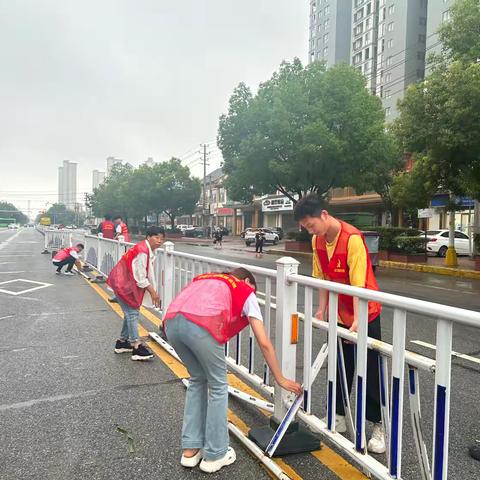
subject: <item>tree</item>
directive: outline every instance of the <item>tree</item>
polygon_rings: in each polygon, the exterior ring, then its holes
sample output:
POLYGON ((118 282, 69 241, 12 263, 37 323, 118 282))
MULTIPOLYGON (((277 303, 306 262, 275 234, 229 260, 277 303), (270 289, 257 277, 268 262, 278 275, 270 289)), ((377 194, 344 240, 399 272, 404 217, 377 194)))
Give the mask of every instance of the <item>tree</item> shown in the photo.
POLYGON ((24 214, 16 207, 11 203, 3 201, 0 201, 0 217, 5 218, 14 218, 16 223, 21 224, 27 223, 29 221, 28 217, 24 214))
POLYGON ((71 224, 80 224, 84 222, 85 218, 83 213, 72 210, 67 208, 67 206, 61 203, 55 203, 44 213, 38 215, 36 221, 38 222, 41 217, 49 217, 54 224, 62 224, 66 225, 71 224))
MULTIPOLYGON (((478 27, 480 20, 480 0, 461 0, 454 5, 451 12, 451 21, 440 28, 439 33, 443 47, 442 54, 431 58, 432 73, 421 83, 410 86, 404 98, 399 104, 400 115, 394 126, 395 133, 405 149, 423 158, 423 167, 414 171, 419 177, 416 182, 423 182, 428 185, 430 190, 448 192, 451 196, 451 205, 455 205, 455 196, 472 195, 475 199, 480 199, 480 138, 478 134, 480 126, 480 63, 476 63, 480 51, 480 39, 478 33, 478 27)), ((451 256, 447 258, 447 263, 456 264, 453 246, 454 214, 450 219, 450 250, 451 256)), ((417 195, 413 189, 413 197, 417 195)))
POLYGON ((156 206, 152 206, 156 212, 162 211, 170 218, 172 229, 175 225, 175 220, 178 216, 192 214, 198 201, 199 201, 201 188, 199 179, 191 177, 189 167, 182 166, 180 159, 173 158, 167 162, 156 164, 153 168, 156 180, 155 189, 158 193, 158 197, 156 202, 156 206))
POLYGON ((231 197, 236 200, 250 201, 253 195, 272 193, 278 190, 295 201, 294 195, 301 196, 313 191, 326 198, 329 189, 336 187, 352 186, 360 193, 374 189, 380 193, 385 190, 384 181, 391 171, 397 168, 401 160, 392 138, 384 128, 384 116, 380 100, 369 93, 365 87, 365 80, 359 72, 347 65, 337 65, 328 70, 321 63, 315 62, 305 67, 296 59, 291 63, 284 62, 270 80, 260 85, 258 92, 255 97, 243 83, 238 86, 230 99, 228 113, 220 118, 218 134, 218 144, 224 157, 224 170, 227 175, 226 185, 231 197))

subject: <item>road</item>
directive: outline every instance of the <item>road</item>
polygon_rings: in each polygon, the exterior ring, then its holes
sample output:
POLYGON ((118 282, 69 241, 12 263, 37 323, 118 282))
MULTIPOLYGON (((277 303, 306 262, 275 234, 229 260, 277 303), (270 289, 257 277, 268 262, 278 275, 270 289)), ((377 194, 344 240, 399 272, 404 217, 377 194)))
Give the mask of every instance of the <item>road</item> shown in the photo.
MULTIPOLYGON (((186 472, 179 465, 179 437, 184 391, 177 378, 159 358, 147 365, 139 365, 125 357, 112 355, 112 346, 120 328, 120 318, 89 283, 78 277, 58 277, 54 275, 50 257, 40 254, 43 239, 38 232, 28 229, 19 231, 0 231, 0 283, 23 279, 0 286, 11 294, 0 292, 0 323, 3 341, 0 351, 0 442, 0 476, 1 480, 108 478, 129 479, 133 476, 176 479, 204 477, 198 471, 186 472), (117 425, 125 429, 134 440, 134 453, 129 453, 127 437, 117 430, 117 425)), ((480 365, 470 360, 454 359, 452 373, 452 404, 449 478, 457 480, 480 478, 480 464, 468 457, 466 446, 480 436, 478 416, 479 381, 480 365)), ((474 309, 479 309, 480 283, 411 272, 379 270, 381 290, 474 309)), ((272 267, 279 256, 267 255, 258 260, 249 252, 227 248, 215 251, 211 246, 200 247, 176 243, 176 249, 240 262, 272 267)), ((348 474, 334 473, 311 455, 293 455, 284 460, 304 479, 360 478, 348 474)), ((236 441, 232 439, 239 461, 213 478, 268 478, 267 474, 236 441)), ((408 349, 433 357, 431 350, 412 341, 434 342, 434 322, 417 315, 408 319, 408 349)), ((409 421, 408 400, 405 396, 405 431, 403 479, 414 480, 419 478, 409 421)), ((478 358, 480 346, 478 329, 454 328, 454 349, 478 358)), ((431 432, 432 416, 433 376, 422 373, 421 380, 424 431, 431 432)), ((236 414, 249 426, 265 423, 266 417, 233 399, 230 404, 236 414)), ((325 378, 321 373, 313 392, 315 400, 314 413, 324 416, 325 378)), ((387 341, 391 340, 391 313, 387 308, 382 317, 383 334, 387 341)), ((318 351, 326 336, 316 331, 313 350, 318 351)), ((309 273, 309 265, 302 259, 301 273, 309 273)), ((146 329, 154 328, 146 317, 140 320, 146 329)), ((298 355, 297 370, 301 376, 303 359, 298 355)), ((322 461, 327 464, 328 449, 324 446, 322 461)), ((260 353, 256 352, 256 368, 261 369, 260 353)), ((431 433, 425 440, 431 452, 431 433)), ((303 350, 301 338, 297 351, 303 350)))

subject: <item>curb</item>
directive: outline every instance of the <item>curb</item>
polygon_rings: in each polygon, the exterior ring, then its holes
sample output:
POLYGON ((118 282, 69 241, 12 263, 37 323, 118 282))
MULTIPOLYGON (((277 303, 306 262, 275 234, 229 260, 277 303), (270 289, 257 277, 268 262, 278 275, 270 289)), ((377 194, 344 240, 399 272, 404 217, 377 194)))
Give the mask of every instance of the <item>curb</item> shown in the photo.
POLYGON ((388 261, 380 260, 379 264, 381 267, 407 270, 444 275, 480 280, 480 271, 465 269, 459 269, 455 267, 446 267, 418 264, 410 264, 399 262, 388 261))

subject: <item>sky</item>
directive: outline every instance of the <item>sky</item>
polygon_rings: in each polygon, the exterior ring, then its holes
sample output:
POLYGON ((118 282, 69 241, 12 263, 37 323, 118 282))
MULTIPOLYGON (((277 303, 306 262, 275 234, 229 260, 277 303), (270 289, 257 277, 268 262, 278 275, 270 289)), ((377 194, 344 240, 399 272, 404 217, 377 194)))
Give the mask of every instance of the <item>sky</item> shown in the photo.
POLYGON ((255 90, 259 83, 269 78, 282 61, 297 57, 307 62, 309 7, 309 0, 81 0, 0 0, 0 200, 7 200, 25 211, 29 198, 33 216, 40 209, 57 200, 58 168, 64 159, 78 163, 78 197, 92 190, 92 169, 106 170, 106 157, 113 156, 137 166, 149 157, 162 162, 173 156, 180 157, 196 176, 201 174, 199 144, 209 143, 209 171, 219 166, 221 157, 215 142, 219 116, 226 111, 229 98, 237 84, 243 81, 255 90))

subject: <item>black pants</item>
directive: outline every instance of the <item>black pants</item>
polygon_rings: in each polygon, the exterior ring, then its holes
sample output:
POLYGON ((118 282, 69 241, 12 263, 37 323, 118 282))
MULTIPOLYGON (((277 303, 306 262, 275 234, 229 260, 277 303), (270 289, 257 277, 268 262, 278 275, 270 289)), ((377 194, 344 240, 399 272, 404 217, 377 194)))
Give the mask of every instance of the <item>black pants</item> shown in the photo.
MULTIPOLYGON (((377 423, 381 421, 380 393, 379 380, 378 352, 369 349, 367 355, 367 374, 366 397, 366 416, 367 420, 377 423)), ((355 369, 355 345, 342 340, 346 376, 349 395, 351 391, 355 369)), ((375 339, 381 340, 381 331, 380 314, 376 319, 369 323, 368 328, 368 336, 375 339)), ((340 384, 340 372, 337 368, 336 414, 345 415, 340 384)))
POLYGON ((60 272, 63 266, 67 265, 67 269, 65 270, 70 273, 75 263, 75 259, 71 256, 70 256, 65 259, 61 261, 57 262, 53 262, 54 265, 57 266, 57 272, 60 272))
POLYGON ((259 243, 256 243, 255 248, 256 253, 263 253, 263 242, 259 243))

